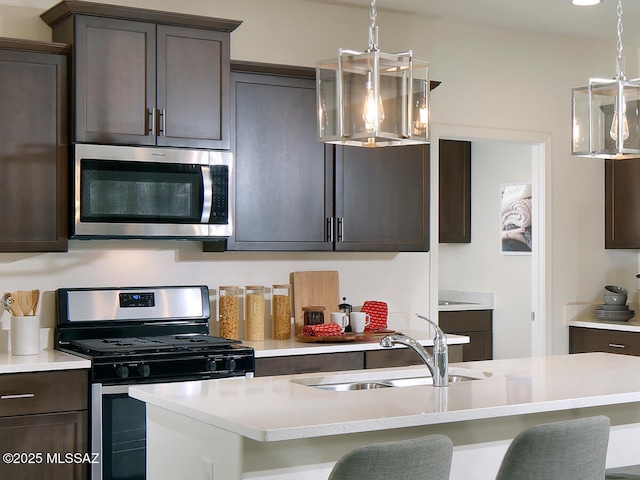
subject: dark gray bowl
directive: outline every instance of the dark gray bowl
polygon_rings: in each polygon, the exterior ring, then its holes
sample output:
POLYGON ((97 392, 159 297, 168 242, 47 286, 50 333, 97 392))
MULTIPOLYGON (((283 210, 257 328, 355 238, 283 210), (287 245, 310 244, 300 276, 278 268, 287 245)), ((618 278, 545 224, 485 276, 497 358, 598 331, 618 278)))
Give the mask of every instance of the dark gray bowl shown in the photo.
POLYGON ((628 291, 624 288, 619 286, 608 285, 610 286, 605 286, 605 295, 607 294, 628 295, 628 291))

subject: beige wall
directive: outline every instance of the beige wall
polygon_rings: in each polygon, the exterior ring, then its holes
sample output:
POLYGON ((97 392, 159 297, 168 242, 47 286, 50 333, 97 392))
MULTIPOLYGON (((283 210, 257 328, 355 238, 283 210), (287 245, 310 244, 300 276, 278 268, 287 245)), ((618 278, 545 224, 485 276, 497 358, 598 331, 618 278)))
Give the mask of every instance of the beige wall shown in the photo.
MULTIPOLYGON (((614 282, 635 288, 628 272, 637 268, 636 252, 611 252, 603 250, 603 162, 569 157, 570 88, 585 83, 589 76, 611 76, 614 68, 610 45, 597 45, 570 39, 538 36, 515 31, 500 31, 413 16, 406 16, 380 11, 378 17, 381 50, 393 52, 413 48, 416 57, 432 62, 432 77, 444 83, 433 93, 433 118, 436 123, 549 133, 551 137, 547 193, 550 209, 552 268, 548 280, 552 286, 553 353, 566 351, 567 336, 563 321, 565 303, 596 299, 604 282, 614 282)), ((201 254, 198 242, 71 242, 69 254, 0 254, 0 292, 32 287, 50 291, 60 286, 202 282, 209 285, 283 282, 291 270, 340 269, 342 291, 355 305, 369 299, 388 301, 393 312, 427 311, 429 307, 429 254, 347 254, 319 253, 263 254, 201 254)), ((312 66, 318 60, 335 56, 338 47, 360 49, 367 47, 368 10, 328 6, 302 0, 132 0, 112 3, 238 19, 245 21, 232 35, 232 58, 238 59, 312 66)), ((0 36, 49 40, 47 27, 38 19, 38 14, 53 4, 45 0, 6 0, 0 4, 0 36)), ((627 58, 627 71, 637 71, 636 58, 627 58)), ((52 302, 44 304, 45 312, 53 313, 52 302)))

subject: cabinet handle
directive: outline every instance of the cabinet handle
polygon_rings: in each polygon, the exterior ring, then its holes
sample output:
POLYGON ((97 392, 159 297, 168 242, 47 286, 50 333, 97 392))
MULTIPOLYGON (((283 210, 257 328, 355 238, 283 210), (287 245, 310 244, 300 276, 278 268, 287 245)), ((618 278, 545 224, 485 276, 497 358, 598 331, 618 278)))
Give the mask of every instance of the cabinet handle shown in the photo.
POLYGON ((334 227, 333 229, 334 222, 334 218, 329 216, 326 220, 326 241, 329 242, 333 242, 334 238, 333 231, 334 233, 334 227))
POLYGON ((17 399, 27 398, 31 398, 35 397, 35 394, 31 393, 27 393, 23 394, 18 394, 0 395, 0 400, 17 399))
POLYGON ((343 240, 343 227, 344 223, 343 221, 343 217, 339 217, 341 218, 338 218, 338 227, 337 240, 338 242, 342 242, 343 240))
POLYGON ((612 348, 619 348, 623 349, 627 347, 623 344, 621 344, 609 343, 608 346, 612 348))
POLYGON ((160 126, 158 131, 158 135, 162 135, 166 136, 166 109, 160 109, 159 112, 159 124, 160 126))
POLYGON ((155 107, 151 109, 147 109, 147 135, 150 134, 155 137, 157 134, 157 110, 155 107), (149 129, 149 122, 152 125, 149 129))

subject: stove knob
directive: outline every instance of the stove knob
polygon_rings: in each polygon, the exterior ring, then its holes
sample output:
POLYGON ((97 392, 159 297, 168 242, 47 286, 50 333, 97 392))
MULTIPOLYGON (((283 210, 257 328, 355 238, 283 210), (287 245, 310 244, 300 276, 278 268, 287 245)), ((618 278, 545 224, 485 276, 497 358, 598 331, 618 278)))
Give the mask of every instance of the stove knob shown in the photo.
POLYGON ((116 368, 116 374, 120 379, 124 379, 128 378, 129 374, 129 369, 127 366, 123 365, 118 365, 116 368))
POLYGON ((147 364, 143 364, 138 367, 138 373, 143 377, 149 377, 150 373, 150 366, 147 364))
POLYGON ((217 370, 217 366, 215 358, 209 358, 207 361, 207 368, 210 372, 214 372, 217 370))
POLYGON ((227 363, 227 370, 230 371, 234 371, 236 368, 236 360, 233 358, 229 358, 226 363, 227 363))

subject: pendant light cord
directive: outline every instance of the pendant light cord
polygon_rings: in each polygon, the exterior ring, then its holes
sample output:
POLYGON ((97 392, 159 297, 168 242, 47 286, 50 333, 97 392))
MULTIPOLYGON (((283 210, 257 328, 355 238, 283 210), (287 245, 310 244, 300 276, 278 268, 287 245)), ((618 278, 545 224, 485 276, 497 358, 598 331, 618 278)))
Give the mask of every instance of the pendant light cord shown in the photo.
POLYGON ((375 0, 371 0, 370 9, 370 17, 371 23, 369 29, 369 46, 368 51, 378 51, 378 28, 376 24, 377 12, 375 2, 375 0))
POLYGON ((623 49, 622 36, 623 30, 622 17, 623 11, 622 4, 622 0, 618 0, 617 13, 618 18, 617 27, 617 60, 616 64, 617 68, 617 79, 625 79, 624 68, 624 59, 622 53, 623 49))

